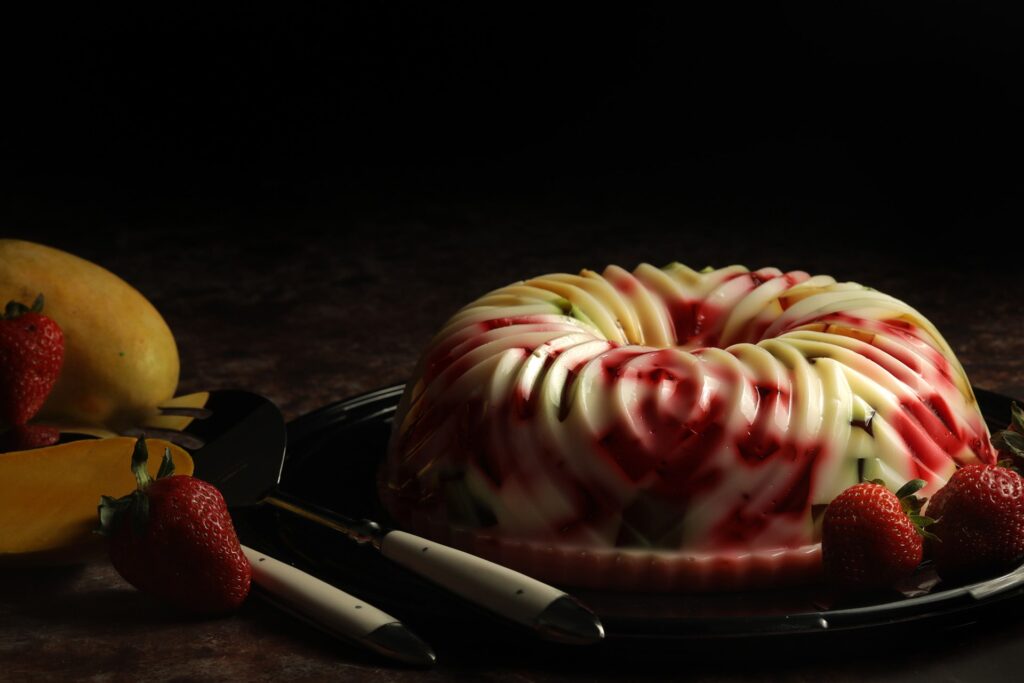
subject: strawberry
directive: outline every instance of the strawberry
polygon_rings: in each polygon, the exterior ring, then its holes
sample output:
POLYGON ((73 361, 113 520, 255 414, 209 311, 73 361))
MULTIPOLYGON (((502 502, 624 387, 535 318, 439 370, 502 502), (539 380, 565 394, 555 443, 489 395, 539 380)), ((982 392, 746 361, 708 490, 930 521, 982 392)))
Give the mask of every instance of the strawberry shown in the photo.
POLYGON ((251 579, 251 568, 242 550, 222 495, 215 487, 204 481, 188 476, 173 476, 173 465, 169 451, 165 452, 156 480, 151 479, 147 470, 148 454, 145 439, 139 438, 132 459, 132 469, 137 481, 137 490, 119 500, 103 495, 99 509, 100 533, 109 537, 109 555, 115 569, 133 586, 185 611, 207 615, 224 614, 238 607, 248 595, 251 579))
POLYGON ((59 441, 60 433, 58 428, 40 425, 16 425, 6 432, 0 433, 0 453, 12 451, 28 450, 53 445, 59 441))
POLYGON ((921 480, 911 480, 894 495, 879 481, 859 483, 845 490, 828 505, 824 514, 822 532, 822 554, 825 577, 834 584, 847 590, 871 590, 889 587, 912 574, 923 560, 923 538, 929 533, 923 529, 933 521, 918 514, 922 501, 913 494, 926 484, 921 480))
POLYGON ((26 424, 40 409, 56 382, 63 362, 64 352, 64 342, 62 330, 56 322, 41 313, 44 299, 41 293, 30 308, 16 301, 9 302, 0 317, 0 425, 12 426, 26 424))
POLYGON ((1001 466, 976 464, 960 468, 933 498, 927 509, 929 516, 937 519, 932 531, 941 542, 934 544, 933 553, 938 574, 945 580, 961 580, 975 578, 987 573, 1008 570, 1024 559, 1024 479, 1014 471, 1001 466))

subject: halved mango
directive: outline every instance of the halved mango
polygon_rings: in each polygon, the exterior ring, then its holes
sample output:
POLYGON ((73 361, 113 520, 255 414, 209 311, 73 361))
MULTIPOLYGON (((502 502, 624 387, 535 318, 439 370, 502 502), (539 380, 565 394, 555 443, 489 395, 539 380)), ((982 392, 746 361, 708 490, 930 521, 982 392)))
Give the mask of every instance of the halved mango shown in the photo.
MULTIPOLYGON (((100 540, 93 532, 98 526, 97 508, 101 495, 120 497, 135 489, 136 483, 130 468, 135 439, 127 436, 101 439, 89 439, 38 449, 0 454, 0 563, 69 562, 85 559, 100 540)), ((150 457, 148 466, 151 476, 156 476, 165 448, 170 448, 176 474, 191 475, 194 470, 193 460, 185 450, 164 440, 146 439, 150 457)))
POLYGON ((30 305, 41 292, 45 298, 43 313, 54 319, 63 330, 65 343, 64 363, 57 382, 37 416, 41 423, 59 426, 100 426, 119 431, 142 424, 165 401, 174 396, 179 377, 180 361, 174 337, 165 320, 144 295, 122 279, 99 265, 52 247, 16 239, 0 239, 0 308, 13 299, 30 305))

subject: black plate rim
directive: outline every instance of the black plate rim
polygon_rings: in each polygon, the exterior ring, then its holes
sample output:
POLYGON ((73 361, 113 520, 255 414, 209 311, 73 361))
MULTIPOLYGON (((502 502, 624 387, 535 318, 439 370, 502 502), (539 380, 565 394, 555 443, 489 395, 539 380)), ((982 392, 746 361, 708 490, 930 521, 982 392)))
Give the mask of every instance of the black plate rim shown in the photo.
MULTIPOLYGON (((595 609, 606 623, 610 637, 629 640, 690 640, 704 638, 737 638, 796 635, 867 630, 943 616, 947 617, 1024 596, 1024 564, 1016 569, 996 577, 921 595, 872 604, 796 612, 787 614, 678 617, 660 617, 652 615, 606 615, 595 609)), ((296 418, 288 423, 289 444, 314 435, 325 426, 390 418, 396 410, 405 385, 395 384, 336 401, 296 418)), ((998 404, 1007 406, 1016 399, 975 386, 974 391, 980 406, 998 404)), ((609 591, 569 590, 579 596, 610 595, 609 591)), ((302 467, 303 455, 288 452, 291 467, 302 467)), ((983 412, 991 427, 993 419, 983 412)))

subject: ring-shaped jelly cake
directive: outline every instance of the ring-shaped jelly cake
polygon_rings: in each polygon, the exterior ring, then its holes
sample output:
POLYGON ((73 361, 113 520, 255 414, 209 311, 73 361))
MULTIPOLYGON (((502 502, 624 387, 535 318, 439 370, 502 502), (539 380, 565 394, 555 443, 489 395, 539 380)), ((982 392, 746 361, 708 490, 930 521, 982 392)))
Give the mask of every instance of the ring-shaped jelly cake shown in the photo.
POLYGON ((936 328, 911 306, 876 290, 823 275, 735 266, 698 272, 676 263, 661 269, 643 263, 632 272, 619 268, 538 277, 489 292, 456 313, 430 343, 401 401, 379 483, 380 498, 400 526, 548 580, 568 585, 628 590, 703 591, 775 586, 810 581, 820 573, 820 516, 826 504, 856 482, 880 478, 893 490, 914 477, 927 481, 923 496, 937 491, 960 465, 995 461, 987 428, 961 365, 936 328))

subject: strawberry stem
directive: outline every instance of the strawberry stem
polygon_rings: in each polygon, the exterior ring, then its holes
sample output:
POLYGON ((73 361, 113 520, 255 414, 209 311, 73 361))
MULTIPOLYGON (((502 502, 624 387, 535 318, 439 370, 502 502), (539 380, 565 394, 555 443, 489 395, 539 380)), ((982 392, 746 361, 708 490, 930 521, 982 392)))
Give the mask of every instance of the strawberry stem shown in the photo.
MULTIPOLYGON (((115 499, 109 496, 102 496, 98 510, 100 524, 97 533, 107 536, 112 535, 124 516, 130 517, 133 530, 137 535, 143 534, 149 517, 149 498, 146 491, 154 480, 148 472, 149 451, 144 436, 139 436, 134 447, 131 462, 131 468, 137 483, 137 489, 124 497, 115 499)), ((174 466, 170 448, 165 448, 157 479, 174 475, 174 466)))
POLYGON ((131 463, 131 469, 137 481, 137 489, 141 491, 145 491, 151 483, 152 479, 148 471, 148 463, 149 457, 148 448, 144 436, 139 436, 134 447, 131 463))
MULTIPOLYGON (((98 507, 99 523, 98 534, 111 536, 123 517, 128 516, 136 534, 143 533, 148 519, 149 501, 146 491, 153 480, 148 471, 149 452, 144 436, 139 436, 134 446, 131 461, 131 468, 137 483, 137 489, 124 497, 118 498, 102 496, 98 507)), ((174 468, 169 449, 165 449, 163 460, 157 478, 173 473, 174 468)))
POLYGON ((29 307, 22 303, 14 300, 8 302, 5 307, 4 312, 0 315, 0 319, 14 319, 30 312, 35 313, 41 313, 44 303, 44 298, 41 292, 35 300, 32 306, 29 307))

